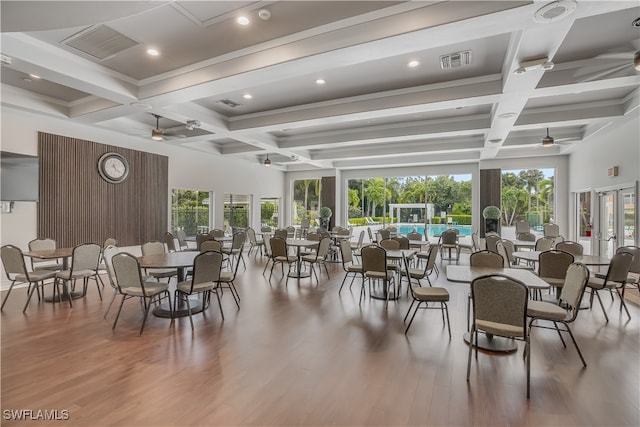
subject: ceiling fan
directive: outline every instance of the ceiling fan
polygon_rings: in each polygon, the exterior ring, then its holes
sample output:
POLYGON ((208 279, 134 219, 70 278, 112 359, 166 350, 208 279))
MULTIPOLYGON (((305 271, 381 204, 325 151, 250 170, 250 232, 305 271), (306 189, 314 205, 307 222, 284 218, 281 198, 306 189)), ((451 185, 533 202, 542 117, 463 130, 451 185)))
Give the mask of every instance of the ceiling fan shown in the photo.
POLYGON ((595 63, 578 70, 573 75, 580 83, 587 82, 615 76, 616 74, 632 68, 640 72, 640 47, 634 46, 638 49, 633 49, 621 51, 610 52, 598 55, 592 58, 601 63, 595 63))
POLYGON ((546 128, 547 132, 545 137, 542 138, 541 142, 543 147, 551 147, 559 144, 563 145, 569 142, 572 142, 577 140, 578 139, 574 137, 560 138, 555 138, 549 134, 549 128, 546 128))
POLYGON ((184 130, 192 131, 201 127, 201 122, 197 120, 190 120, 185 123, 180 125, 167 128, 160 128, 159 121, 162 116, 151 113, 156 119, 156 126, 153 130, 152 128, 151 137, 153 140, 160 141, 167 139, 176 138, 185 138, 187 135, 184 134, 184 130))

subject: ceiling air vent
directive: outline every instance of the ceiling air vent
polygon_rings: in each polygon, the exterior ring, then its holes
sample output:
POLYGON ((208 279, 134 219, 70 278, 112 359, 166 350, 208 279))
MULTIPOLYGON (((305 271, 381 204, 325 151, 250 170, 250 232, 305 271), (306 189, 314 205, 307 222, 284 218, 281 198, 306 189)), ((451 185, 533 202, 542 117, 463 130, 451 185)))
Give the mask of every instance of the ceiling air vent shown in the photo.
POLYGON ((138 42, 104 25, 95 25, 64 40, 62 43, 100 60, 104 60, 113 56, 120 52, 139 44, 138 42))
POLYGON ((218 101, 218 102, 222 103, 232 108, 235 108, 241 105, 241 104, 235 102, 229 99, 222 99, 218 101))
POLYGON ((440 65, 441 69, 448 69, 455 68, 468 65, 471 63, 472 55, 471 50, 466 50, 468 51, 463 51, 444 55, 440 56, 440 65))

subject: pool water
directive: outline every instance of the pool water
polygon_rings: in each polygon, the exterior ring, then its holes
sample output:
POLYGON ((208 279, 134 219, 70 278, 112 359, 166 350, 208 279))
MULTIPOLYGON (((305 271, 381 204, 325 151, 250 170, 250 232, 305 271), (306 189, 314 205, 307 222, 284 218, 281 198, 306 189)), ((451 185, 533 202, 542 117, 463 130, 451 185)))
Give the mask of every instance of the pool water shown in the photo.
MULTIPOLYGON (((473 230, 471 225, 457 225, 435 224, 430 224, 425 227, 427 227, 428 236, 433 236, 440 235, 444 231, 450 228, 459 229, 459 236, 471 236, 473 230)), ((422 225, 402 225, 398 226, 398 232, 402 234, 406 234, 413 231, 415 227, 415 230, 423 235, 425 226, 421 224, 422 225)))

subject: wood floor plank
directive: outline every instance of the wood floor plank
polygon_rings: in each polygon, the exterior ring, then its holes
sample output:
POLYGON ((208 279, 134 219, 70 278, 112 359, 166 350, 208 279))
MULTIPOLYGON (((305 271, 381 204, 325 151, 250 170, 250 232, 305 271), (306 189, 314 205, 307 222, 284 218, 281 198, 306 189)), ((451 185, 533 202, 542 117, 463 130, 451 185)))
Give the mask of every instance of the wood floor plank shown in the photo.
MULTIPOLYGON (((339 264, 329 264, 330 280, 323 274, 318 285, 308 279, 284 281, 278 269, 270 283, 262 273, 264 258, 248 257, 246 271, 240 268, 236 285, 242 301, 239 311, 228 291, 223 294, 224 322, 215 303, 202 314, 195 314, 193 332, 187 318, 167 319, 150 316, 142 337, 138 335, 142 317, 137 301, 126 301, 115 332, 111 329, 117 306, 105 321, 102 317, 111 296, 111 288, 102 302, 92 284, 87 297, 75 301, 72 310, 66 305, 32 301, 25 315, 21 312, 26 296, 25 289, 15 289, 1 315, 2 410, 68 410, 70 418, 51 425, 90 426, 359 426, 415 426, 420 425, 473 426, 583 426, 640 426, 640 309, 630 303, 631 322, 619 310, 619 300, 603 299, 611 321, 606 324, 599 306, 581 312, 573 330, 589 366, 584 370, 571 341, 565 349, 554 331, 535 328, 532 335, 531 399, 525 399, 525 368, 521 343, 518 353, 495 355, 482 352, 472 360, 470 383, 466 381, 467 347, 461 336, 466 329, 467 285, 447 282, 442 264, 434 286, 445 286, 450 292, 451 341, 438 310, 419 310, 409 333, 405 336, 403 319, 410 301, 404 296, 385 310, 383 301, 366 298, 359 306, 359 282, 337 294, 344 274, 339 264)), ((3 421, 1 425, 43 425, 41 421, 3 421)))

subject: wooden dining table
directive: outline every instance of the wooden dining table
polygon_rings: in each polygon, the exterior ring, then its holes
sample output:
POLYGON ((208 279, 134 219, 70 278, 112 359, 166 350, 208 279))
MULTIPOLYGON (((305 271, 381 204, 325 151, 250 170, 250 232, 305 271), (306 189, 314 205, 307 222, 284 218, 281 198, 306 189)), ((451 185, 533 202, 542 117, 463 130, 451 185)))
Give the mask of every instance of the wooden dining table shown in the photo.
MULTIPOLYGON (((446 265, 446 271, 447 281, 470 284, 474 279, 485 275, 496 274, 501 274, 524 283, 527 288, 536 292, 542 289, 548 289, 550 285, 531 271, 524 269, 502 268, 474 267, 466 265, 446 265)), ((496 352, 511 352, 517 350, 517 342, 512 339, 485 334, 478 334, 478 348, 496 352)), ((470 332, 465 332, 463 337, 467 344, 471 342, 470 332)))
MULTIPOLYGON (((200 253, 197 251, 178 251, 174 252, 169 252, 162 254, 146 255, 137 258, 141 268, 175 268, 177 271, 178 282, 186 281, 186 273, 188 268, 192 266, 195 258, 200 253)), ((158 317, 166 318, 171 317, 171 312, 169 303, 162 303, 153 310, 153 314, 158 317)), ((187 305, 183 302, 174 304, 173 317, 181 317, 189 315, 187 305)), ((197 313, 203 310, 204 306, 202 302, 198 300, 190 300, 190 304, 192 313, 197 313)))

